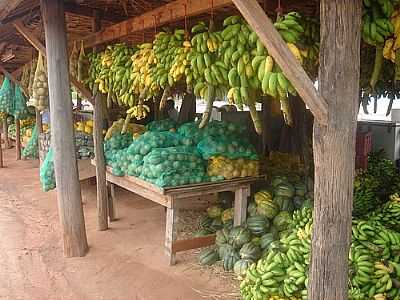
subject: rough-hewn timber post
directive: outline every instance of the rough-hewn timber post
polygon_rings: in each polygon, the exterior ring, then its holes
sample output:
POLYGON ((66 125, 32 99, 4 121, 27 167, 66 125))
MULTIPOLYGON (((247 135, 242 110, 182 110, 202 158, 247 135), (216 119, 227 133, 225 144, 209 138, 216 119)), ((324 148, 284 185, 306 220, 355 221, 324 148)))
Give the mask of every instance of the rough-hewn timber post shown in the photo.
POLYGON ((320 300, 347 299, 348 279, 348 253, 351 240, 352 207, 355 151, 355 139, 359 98, 360 43, 361 1, 322 0, 320 4, 321 18, 321 42, 319 84, 319 90, 328 103, 328 123, 326 127, 314 123, 315 189, 314 218, 309 293, 309 300, 320 300))
POLYGON ((52 127, 52 135, 51 140, 54 153, 54 162, 60 220, 62 225, 64 248, 64 255, 68 257, 84 256, 88 249, 81 195, 80 184, 78 180, 78 173, 75 150, 70 87, 65 21, 64 16, 64 1, 60 0, 41 0, 42 14, 46 40, 48 75, 50 103, 50 115, 52 127))
POLYGON ((8 116, 6 115, 3 121, 3 129, 4 141, 5 149, 9 149, 10 147, 10 145, 8 133, 8 127, 7 118, 8 116))
POLYGON ((16 160, 21 160, 21 143, 20 126, 20 121, 19 119, 15 119, 16 137, 15 139, 16 143, 16 160))
POLYGON ((4 167, 3 160, 3 153, 2 144, 1 146, 2 142, 1 143, 2 139, 2 132, 0 132, 0 168, 3 168, 4 167))
MULTIPOLYGON (((97 200, 97 227, 100 231, 108 229, 108 194, 106 178, 106 170, 103 145, 103 122, 104 118, 103 113, 103 105, 104 105, 101 93, 97 93, 94 104, 94 113, 93 117, 94 121, 94 130, 93 134, 96 165, 97 200)), ((101 28, 101 23, 99 11, 95 10, 93 14, 93 32, 98 32, 101 28)), ((96 51, 95 47, 93 51, 96 51)))

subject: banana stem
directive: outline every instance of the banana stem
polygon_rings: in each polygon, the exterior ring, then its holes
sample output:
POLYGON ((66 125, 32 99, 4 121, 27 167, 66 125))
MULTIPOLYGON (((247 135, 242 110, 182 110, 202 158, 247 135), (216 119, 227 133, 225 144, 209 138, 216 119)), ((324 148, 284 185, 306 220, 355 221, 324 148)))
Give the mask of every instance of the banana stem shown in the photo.
POLYGON ((164 109, 168 98, 170 95, 170 91, 171 89, 169 85, 168 84, 164 90, 162 97, 160 101, 159 109, 162 110, 164 109))
POLYGON ((254 128, 257 134, 260 135, 262 134, 262 124, 257 111, 255 103, 252 101, 251 100, 248 104, 249 109, 251 117, 253 122, 254 128))
POLYGON ((281 97, 280 99, 281 105, 281 109, 283 113, 285 121, 286 124, 291 127, 293 124, 293 120, 291 108, 289 103, 289 99, 286 97, 281 97))
POLYGON ((207 105, 205 110, 202 116, 202 119, 199 125, 199 128, 204 128, 208 123, 211 116, 212 109, 213 107, 213 103, 215 99, 215 96, 214 87, 209 84, 208 83, 207 92, 207 98, 206 96, 207 101, 207 105))
POLYGON ((374 90, 375 90, 376 83, 378 82, 382 67, 383 63, 383 45, 377 45, 376 48, 375 58, 374 67, 371 77, 370 81, 370 85, 373 91, 374 90))
POLYGON ((121 131, 122 134, 126 133, 127 129, 131 119, 131 115, 130 114, 126 114, 128 115, 126 116, 124 124, 121 131))

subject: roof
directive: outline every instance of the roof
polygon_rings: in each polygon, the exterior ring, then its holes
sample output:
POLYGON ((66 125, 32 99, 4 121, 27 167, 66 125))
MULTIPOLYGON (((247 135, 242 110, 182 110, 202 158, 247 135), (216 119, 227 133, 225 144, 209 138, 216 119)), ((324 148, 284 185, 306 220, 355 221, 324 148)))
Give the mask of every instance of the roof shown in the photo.
MULTIPOLYGON (((214 4, 217 8, 213 11, 216 19, 222 19, 228 15, 238 13, 230 0, 111 0, 65 0, 66 21, 68 41, 79 40, 89 35, 92 30, 93 14, 95 10, 99 11, 102 19, 102 28, 145 14, 152 14, 153 10, 158 8, 164 16, 170 14, 174 22, 167 22, 162 26, 185 27, 183 18, 173 18, 174 11, 162 8, 167 4, 172 4, 179 2, 197 6, 202 5, 208 6, 214 4)), ((28 42, 13 26, 14 21, 20 21, 44 42, 44 34, 41 19, 39 0, 9 0, 4 4, 0 4, 0 62, 10 73, 18 70, 21 66, 29 62, 37 53, 28 42)), ((279 2, 285 12, 293 10, 299 11, 306 15, 314 15, 319 13, 319 0, 300 1, 294 0, 261 0, 260 2, 269 14, 274 14, 279 2)), ((111 43, 121 41, 134 44, 152 40, 156 29, 152 25, 143 30, 137 27, 134 32, 117 39, 107 41, 111 43)), ((208 8, 205 12, 188 17, 188 25, 192 25, 201 19, 208 20, 212 11, 208 8)), ((153 17, 157 20, 157 16, 153 17)))

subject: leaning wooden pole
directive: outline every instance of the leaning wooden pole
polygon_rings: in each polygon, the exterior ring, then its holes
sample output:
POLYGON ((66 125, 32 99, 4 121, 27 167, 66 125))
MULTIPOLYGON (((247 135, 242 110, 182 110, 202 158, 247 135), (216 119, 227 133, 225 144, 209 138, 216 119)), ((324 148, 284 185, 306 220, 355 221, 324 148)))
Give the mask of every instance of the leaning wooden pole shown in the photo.
POLYGON ((88 249, 81 195, 80 184, 78 180, 78 173, 74 140, 73 122, 72 113, 72 104, 70 88, 66 32, 64 13, 64 0, 41 0, 42 15, 45 32, 47 55, 48 76, 50 104, 50 115, 52 127, 52 136, 51 140, 54 153, 54 164, 57 189, 57 195, 59 207, 59 213, 63 234, 64 256, 69 257, 84 256, 88 249))
MULTIPOLYGON (((106 179, 106 169, 103 145, 103 122, 104 118, 103 111, 103 98, 101 93, 97 93, 95 98, 94 107, 94 113, 93 117, 94 121, 94 130, 93 134, 96 165, 97 202, 97 227, 100 231, 108 229, 109 206, 108 203, 108 191, 106 179)), ((99 11, 95 10, 93 14, 93 19, 92 28, 94 33, 101 30, 101 20, 99 11)), ((97 51, 96 47, 92 50, 97 51)))
POLYGON ((21 124, 19 119, 15 119, 16 137, 15 136, 16 156, 16 160, 21 160, 21 130, 20 124, 21 124))
POLYGON ((321 42, 319 84, 319 90, 323 97, 328 103, 328 119, 327 126, 322 126, 315 122, 314 129, 315 193, 311 267, 310 272, 311 279, 308 288, 310 300, 319 300, 348 299, 348 256, 351 240, 352 208, 356 130, 359 101, 361 11, 362 1, 322 0, 320 4, 321 26, 321 42))

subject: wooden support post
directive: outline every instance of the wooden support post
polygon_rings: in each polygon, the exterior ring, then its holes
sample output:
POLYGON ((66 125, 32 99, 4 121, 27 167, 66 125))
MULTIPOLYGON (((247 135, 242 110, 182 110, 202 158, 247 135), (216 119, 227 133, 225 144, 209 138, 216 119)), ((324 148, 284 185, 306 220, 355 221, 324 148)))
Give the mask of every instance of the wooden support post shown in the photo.
POLYGON ((112 183, 108 183, 109 190, 108 197, 108 211, 109 221, 112 222, 117 220, 116 207, 116 206, 115 185, 112 183))
POLYGON ((39 110, 35 109, 35 118, 37 129, 38 135, 42 133, 43 131, 42 122, 42 118, 39 110))
POLYGON ((3 121, 3 129, 4 141, 5 149, 9 149, 10 147, 10 143, 8 134, 8 130, 7 115, 3 121))
POLYGON ((52 132, 51 142, 54 153, 54 163, 57 195, 59 207, 59 213, 63 234, 64 255, 68 257, 84 256, 88 249, 82 202, 80 183, 79 183, 74 138, 72 107, 68 62, 66 31, 64 13, 64 1, 60 0, 41 0, 42 17, 45 31, 47 54, 48 77, 49 87, 51 128, 52 132))
POLYGON ((247 199, 249 195, 249 189, 247 188, 241 187, 235 191, 234 210, 234 226, 238 226, 243 224, 246 220, 247 210, 247 199))
POLYGON ((16 160, 21 160, 21 143, 20 126, 20 120, 18 119, 15 120, 16 134, 16 160))
POLYGON ((262 148, 263 146, 262 152, 264 155, 268 153, 273 150, 272 147, 272 120, 271 105, 271 101, 274 101, 269 97, 263 97, 262 108, 262 120, 263 124, 262 135, 262 148))
POLYGON ((329 109, 327 126, 322 126, 314 121, 314 143, 315 177, 312 252, 310 268, 310 281, 308 289, 308 299, 315 300, 325 300, 348 299, 348 256, 351 240, 354 168, 356 127, 359 101, 360 48, 362 1, 346 1, 346 5, 342 0, 322 0, 320 4, 321 26, 321 37, 319 83, 319 90, 329 104, 329 109))
POLYGON ((4 166, 3 160, 3 156, 2 141, 2 134, 0 131, 0 168, 3 168, 4 166))
POLYGON ((93 134, 96 165, 97 201, 97 226, 98 230, 108 230, 108 195, 106 177, 106 170, 104 154, 103 143, 103 117, 102 110, 103 102, 102 95, 98 92, 95 98, 94 111, 93 117, 94 119, 94 130, 93 134))
POLYGON ((179 209, 178 208, 174 208, 173 204, 171 208, 166 207, 166 228, 165 247, 166 253, 169 259, 169 265, 174 265, 176 262, 176 255, 173 251, 172 247, 175 240, 176 242, 177 238, 177 231, 178 217, 178 213, 179 209))
POLYGON ((291 52, 271 21, 256 0, 232 0, 252 28, 258 35, 263 44, 271 55, 281 68, 285 76, 288 78, 304 101, 308 106, 317 120, 321 124, 326 125, 328 116, 327 114, 328 106, 323 97, 321 97, 308 76, 298 61, 291 52))
MULTIPOLYGON (((95 97, 94 108, 94 113, 93 117, 94 121, 94 130, 93 134, 96 165, 97 202, 97 227, 100 231, 108 229, 108 218, 109 214, 108 201, 108 194, 106 176, 106 169, 103 145, 103 119, 104 121, 103 110, 104 102, 101 93, 97 93, 95 97)), ((99 31, 101 27, 100 13, 95 9, 92 27, 93 27, 93 31, 99 31)))

